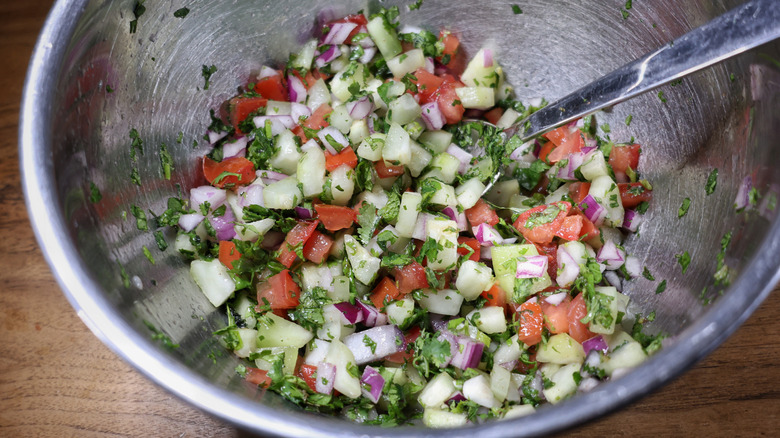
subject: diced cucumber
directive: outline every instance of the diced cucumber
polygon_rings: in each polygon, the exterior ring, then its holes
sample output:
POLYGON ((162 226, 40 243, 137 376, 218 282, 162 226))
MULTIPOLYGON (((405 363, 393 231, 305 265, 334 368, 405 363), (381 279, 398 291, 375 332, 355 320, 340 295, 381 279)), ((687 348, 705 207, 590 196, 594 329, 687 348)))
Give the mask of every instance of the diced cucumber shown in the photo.
POLYGON ((570 183, 566 183, 545 197, 545 204, 549 204, 560 201, 562 200, 564 196, 569 195, 569 189, 570 183))
POLYGON ((518 180, 512 178, 512 180, 497 182, 493 186, 485 195, 486 200, 496 205, 504 207, 509 206, 512 196, 520 194, 520 186, 518 180))
POLYGON ((611 376, 616 370, 636 367, 647 359, 647 355, 642 347, 642 345, 635 341, 632 340, 625 343, 614 351, 609 354, 609 359, 602 362, 601 368, 609 375, 611 376))
POLYGON ((598 176, 608 176, 609 173, 604 155, 598 148, 586 154, 583 160, 583 164, 579 167, 579 171, 586 180, 591 181, 595 180, 598 176))
POLYGON ((493 306, 488 306, 472 310, 466 317, 466 319, 473 322, 480 331, 489 334, 502 333, 507 330, 507 323, 503 307, 493 306))
POLYGON ((318 44, 317 40, 311 40, 304 44, 304 45, 299 52, 292 57, 291 64, 293 68, 306 71, 310 69, 315 53, 318 44))
POLYGON ((368 22, 366 27, 371 38, 375 43, 380 52, 385 59, 390 59, 401 53, 402 47, 395 30, 386 23, 384 18, 377 16, 368 22))
POLYGON ((431 408, 425 408, 423 412, 423 424, 428 427, 433 428, 454 428, 466 425, 468 421, 467 415, 464 413, 456 413, 446 410, 431 408))
POLYGON ((266 115, 291 115, 291 102, 268 100, 266 104, 266 115))
POLYGON ((434 290, 430 289, 425 289, 418 301, 421 307, 432 313, 453 316, 458 314, 464 298, 456 291, 451 289, 434 290))
POLYGON ((232 303, 231 307, 240 317, 244 322, 246 327, 255 329, 257 321, 254 310, 256 303, 249 299, 246 292, 241 292, 232 303))
MULTIPOLYGON (((405 125, 412 122, 416 119, 421 116, 422 111, 420 106, 411 94, 404 93, 400 96, 389 103, 388 108, 388 115, 391 122, 400 125, 405 125)), ((388 131, 388 137, 390 134, 388 131)))
POLYGON ((301 265, 301 271, 300 275, 302 288, 304 292, 309 292, 318 287, 328 290, 332 288, 332 277, 329 268, 326 266, 320 266, 310 262, 306 262, 301 265))
POLYGON ((494 106, 495 104, 495 90, 492 88, 481 86, 476 86, 474 87, 466 87, 456 88, 455 91, 464 108, 485 110, 494 106))
POLYGON ((519 194, 511 195, 509 202, 508 207, 512 208, 517 209, 519 213, 521 213, 532 208, 527 205, 523 204, 531 198, 519 194))
POLYGON ((496 277, 500 287, 508 294, 508 300, 519 304, 532 295, 545 289, 552 285, 552 280, 546 271, 541 277, 535 278, 521 279, 522 289, 518 288, 518 282, 515 277, 515 273, 502 275, 496 277))
POLYGON ((386 139, 386 135, 382 133, 374 133, 361 141, 357 149, 356 154, 360 157, 370 161, 377 161, 382 158, 382 152, 386 139))
POLYGON ((594 287, 596 294, 601 294, 609 298, 606 300, 599 300, 600 302, 609 301, 608 308, 602 311, 609 312, 609 317, 604 319, 612 322, 607 325, 603 325, 600 323, 601 319, 595 319, 590 322, 589 326, 589 330, 594 333, 605 334, 610 334, 614 332, 615 328, 615 323, 618 311, 618 301, 617 297, 618 293, 615 287, 607 286, 594 287))
POLYGON ((214 307, 219 307, 234 293, 236 285, 229 275, 226 267, 217 259, 209 261, 197 260, 192 261, 190 265, 190 272, 193 279, 198 286, 214 307))
POLYGON ((323 339, 332 340, 336 339, 341 340, 355 332, 355 328, 354 324, 350 324, 344 317, 341 311, 332 304, 328 304, 323 307, 323 313, 324 323, 317 331, 317 337, 323 339))
POLYGON ((337 302, 341 301, 345 301, 349 300, 351 296, 350 289, 349 278, 345 276, 342 275, 333 277, 333 290, 328 292, 328 297, 337 302))
POLYGON ((307 106, 314 111, 320 106, 331 102, 331 96, 329 88, 323 79, 318 79, 308 91, 307 106))
POLYGON ((431 204, 443 207, 455 205, 457 204, 457 198, 455 194, 455 190, 453 186, 444 183, 440 183, 440 187, 433 195, 430 199, 430 204, 431 204))
POLYGON ((500 119, 496 122, 496 127, 503 130, 508 128, 512 126, 521 116, 521 114, 511 108, 507 108, 500 119))
POLYGON ((435 239, 440 246, 439 250, 434 257, 429 253, 427 260, 428 265, 431 269, 438 270, 447 269, 455 265, 458 259, 457 249, 458 245, 457 241, 459 233, 456 221, 442 219, 438 216, 433 219, 428 221, 426 225, 428 238, 435 239))
POLYGON ((454 379, 448 374, 443 372, 438 374, 428 382, 421 392, 418 398, 421 405, 426 408, 438 408, 451 397, 455 390, 454 379))
POLYGON ((396 79, 401 79, 408 73, 414 73, 417 69, 425 67, 425 57, 421 49, 413 49, 386 60, 387 66, 388 68, 396 79))
POLYGON ((597 202, 605 208, 607 213, 603 224, 614 227, 618 227, 622 225, 624 218, 624 210, 621 199, 619 190, 617 185, 609 176, 603 175, 597 177, 592 181, 589 193, 597 202))
POLYGON ((260 348, 255 352, 260 354, 259 358, 255 359, 255 366, 259 369, 269 371, 273 366, 273 362, 275 362, 280 355, 283 355, 283 366, 282 371, 286 374, 294 374, 298 356, 296 347, 272 347, 270 348, 260 348))
POLYGON ((295 136, 291 131, 286 129, 276 137, 276 142, 277 152, 273 155, 269 161, 270 165, 288 175, 294 174, 297 170, 298 161, 301 155, 297 145, 294 140, 295 136))
POLYGON ((376 278, 381 262, 379 258, 372 256, 353 236, 346 234, 344 238, 345 249, 351 266, 356 279, 366 285, 371 285, 376 278))
POLYGON ((257 324, 258 334, 257 346, 260 348, 267 347, 292 347, 299 348, 304 346, 313 338, 313 334, 299 325, 295 323, 279 317, 269 312, 259 319, 257 324))
POLYGON ((314 140, 310 140, 302 148, 302 156, 299 161, 297 167, 297 179, 301 184, 304 197, 315 197, 322 193, 325 180, 325 175, 326 171, 325 164, 326 159, 324 153, 318 144, 314 140))
POLYGON ((452 184, 458 174, 458 170, 461 164, 459 160, 445 151, 434 156, 430 163, 431 170, 425 174, 423 178, 434 177, 447 184, 452 184))
POLYGON ((537 353, 537 361, 562 365, 571 364, 581 364, 585 357, 584 349, 579 343, 566 333, 560 333, 550 337, 547 342, 539 345, 537 353))
POLYGON ((573 363, 564 366, 554 373, 550 379, 554 384, 548 388, 543 389, 544 396, 550 403, 555 404, 574 394, 576 391, 578 386, 574 379, 574 374, 580 371, 581 364, 577 363, 573 363))
POLYGON ((355 171, 345 163, 331 172, 331 195, 333 199, 332 204, 344 206, 348 204, 353 194, 355 186, 355 171))
POLYGON ((411 153, 410 136, 400 124, 394 122, 390 124, 382 151, 382 158, 386 161, 394 165, 408 165, 411 159, 411 153))
POLYGON ((487 55, 492 58, 492 52, 489 56, 485 51, 491 49, 480 49, 469 62, 461 77, 461 81, 465 84, 471 87, 480 86, 493 89, 498 85, 498 78, 496 74, 496 68, 497 64, 493 59, 488 59, 489 65, 485 67, 487 55))
POLYGON ((330 344, 330 342, 322 339, 315 338, 307 347, 307 351, 304 357, 304 363, 308 365, 316 365, 325 360, 330 344))
POLYGON ((349 140, 350 144, 355 145, 359 145, 364 139, 369 137, 370 133, 367 122, 362 119, 353 122, 350 128, 349 133, 349 140))
POLYGON ((517 263, 520 258, 531 256, 539 255, 536 247, 532 244, 511 244, 509 245, 498 245, 493 247, 491 251, 493 266, 496 276, 508 274, 515 275, 517 270, 517 263))
POLYGON ((498 364, 509 363, 517 360, 521 357, 523 350, 518 339, 515 336, 506 342, 502 342, 494 354, 493 361, 498 364))
POLYGON ((270 184, 264 188, 263 192, 264 200, 266 208, 273 209, 291 209, 300 204, 303 199, 303 195, 298 185, 298 181, 296 177, 289 177, 282 180, 270 184))
POLYGON ((412 237, 419 213, 419 210, 422 199, 422 194, 415 192, 404 192, 401 197, 401 201, 398 216, 397 222, 395 227, 399 236, 408 238, 412 237))
POLYGON ((410 141, 411 151, 411 161, 408 165, 409 170, 412 177, 418 177, 424 169, 432 161, 432 154, 415 141, 410 141))
POLYGON ((456 288, 466 300, 470 301, 476 299, 485 290, 489 289, 493 283, 493 278, 491 269, 482 263, 471 260, 466 260, 461 265, 458 271, 458 275, 455 284, 456 288))
POLYGON ((241 340, 241 344, 239 348, 233 351, 235 355, 241 358, 245 358, 257 350, 256 339, 257 341, 257 330, 253 329, 245 328, 239 328, 235 330, 237 330, 239 339, 241 340))
POLYGON ((341 102, 347 102, 352 95, 348 88, 354 84, 357 84, 361 89, 366 86, 366 81, 371 77, 370 73, 366 72, 362 64, 357 64, 356 68, 352 69, 351 68, 340 71, 334 75, 330 82, 330 89, 332 94, 341 102))
POLYGON ((414 315, 415 302, 411 297, 407 296, 401 299, 391 302, 385 307, 385 311, 388 317, 388 319, 391 323, 399 326, 403 326, 406 320, 414 315))
POLYGON ((455 188, 455 192, 458 203, 464 210, 468 209, 474 206, 480 198, 485 189, 485 185, 477 178, 471 178, 455 188))
POLYGON ((500 402, 506 400, 510 387, 512 381, 511 376, 511 372, 506 368, 494 360, 494 364, 490 374, 490 388, 495 399, 500 402))
POLYGON ((447 131, 439 130, 434 131, 427 131, 422 133, 418 139, 419 142, 427 147, 434 154, 444 153, 452 142, 453 134, 447 131))
POLYGON ((503 419, 508 419, 517 418, 535 413, 536 411, 533 405, 529 404, 512 405, 505 413, 503 419))
POLYGON ((462 393, 467 399, 487 408, 492 408, 500 406, 500 404, 495 398, 491 389, 490 381, 482 373, 469 379, 463 383, 462 393))
POLYGON ((356 199, 355 205, 359 205, 363 202, 369 203, 373 205, 378 209, 382 208, 387 205, 388 199, 388 195, 382 187, 375 185, 372 191, 365 191, 358 195, 356 199))
POLYGON ((334 105, 334 106, 332 111, 328 118, 329 124, 338 130, 343 134, 348 134, 352 125, 353 121, 346 106, 342 104, 334 105))
POLYGON ((355 375, 357 372, 357 366, 353 355, 347 346, 338 340, 333 340, 330 345, 324 362, 332 363, 336 368, 336 373, 334 381, 334 389, 351 398, 358 398, 361 394, 361 387, 359 377, 355 375))
POLYGON ((193 245, 188 234, 179 234, 176 238, 174 243, 174 247, 178 252, 183 253, 190 253, 195 254, 197 251, 196 247, 193 245))

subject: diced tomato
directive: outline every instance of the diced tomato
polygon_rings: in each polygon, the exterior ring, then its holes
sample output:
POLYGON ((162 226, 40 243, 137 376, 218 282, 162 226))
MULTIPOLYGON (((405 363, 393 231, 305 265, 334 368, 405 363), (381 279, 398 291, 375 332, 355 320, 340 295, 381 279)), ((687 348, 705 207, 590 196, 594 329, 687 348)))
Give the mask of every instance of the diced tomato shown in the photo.
POLYGON ((218 254, 219 261, 229 269, 233 269, 233 261, 239 260, 241 257, 241 255, 237 249, 235 243, 231 241, 223 240, 219 242, 219 256, 218 254))
POLYGON ((214 186, 219 188, 232 187, 238 185, 247 185, 253 182, 256 178, 254 164, 248 159, 241 157, 232 157, 225 159, 220 162, 216 162, 208 157, 204 157, 202 166, 204 175, 207 181, 214 186))
POLYGON ((590 189, 591 183, 587 182, 575 182, 570 184, 569 189, 569 193, 571 197, 574 204, 579 205, 584 199, 587 195, 590 189))
POLYGON ((633 208, 645 201, 649 202, 652 198, 652 191, 645 188, 641 183, 637 182, 638 183, 619 183, 618 186, 623 207, 626 208, 633 208))
POLYGON ((305 76, 302 76, 298 70, 292 68, 291 74, 295 75, 298 79, 300 79, 302 83, 307 90, 310 89, 319 78, 319 71, 315 70, 311 70, 307 71, 305 76))
POLYGON ((351 227, 357 217, 357 213, 355 210, 348 207, 325 204, 316 204, 314 207, 319 219, 328 231, 336 231, 351 227))
POLYGON ((558 230, 555 231, 555 236, 559 237, 567 241, 576 241, 580 238, 583 225, 582 216, 576 215, 571 215, 564 218, 563 222, 558 230))
POLYGON ((579 240, 588 240, 598 236, 600 232, 593 222, 585 216, 582 212, 577 209, 572 209, 572 214, 575 214, 581 217, 582 221, 582 227, 580 231, 579 240))
POLYGON ((307 385, 312 391, 316 392, 316 378, 317 366, 313 365, 305 364, 301 364, 297 374, 307 385))
POLYGON ((504 112, 503 108, 499 107, 496 107, 489 111, 488 111, 484 114, 484 118, 489 122, 495 125, 499 120, 502 116, 504 112))
POLYGON ((334 241, 332 238, 315 230, 311 237, 307 241, 303 248, 303 254, 306 259, 314 263, 319 264, 326 260, 334 241))
POLYGON ((241 134, 242 132, 239 128, 239 124, 245 120, 249 115, 266 106, 268 99, 261 97, 236 97, 229 100, 229 118, 233 126, 237 133, 241 134))
POLYGON ((448 56, 450 60, 458 54, 460 45, 460 41, 456 35, 449 31, 441 31, 439 36, 440 42, 441 40, 443 46, 442 55, 436 58, 436 61, 443 62, 443 57, 448 56))
POLYGON ((378 161, 373 164, 379 178, 381 179, 399 176, 403 174, 405 169, 403 165, 388 165, 383 159, 378 161))
POLYGON ((342 165, 346 165, 354 169, 358 163, 358 159, 352 147, 348 146, 335 155, 329 153, 328 151, 325 151, 326 163, 326 169, 328 172, 332 172, 342 165))
POLYGON ((546 255, 548 259, 548 265, 547 270, 548 274, 554 282, 557 277, 557 251, 558 245, 553 242, 548 243, 536 243, 534 244, 537 250, 540 255, 546 255))
POLYGON ((515 222, 514 227, 528 240, 535 243, 547 243, 551 242, 556 233, 561 227, 566 217, 571 209, 571 204, 565 201, 560 201, 546 205, 542 205, 531 209, 521 214, 515 222))
POLYGON ((298 306, 300 298, 300 288, 293 280, 289 270, 286 269, 273 276, 259 283, 257 287, 257 294, 258 306, 263 306, 267 300, 269 307, 274 310, 281 309, 291 309, 298 306))
POLYGON ((414 343, 421 333, 421 329, 419 325, 416 325, 404 333, 404 342, 406 346, 405 350, 395 353, 385 357, 386 361, 396 364, 402 364, 412 359, 414 352, 414 343))
POLYGON ((578 129, 570 130, 567 126, 563 126, 549 133, 545 134, 549 140, 557 146, 551 151, 547 157, 547 161, 551 163, 555 163, 567 157, 569 154, 579 152, 584 145, 584 141, 578 129))
POLYGON ((608 161, 614 172, 620 183, 628 181, 627 173, 628 169, 636 170, 638 166, 641 149, 641 146, 637 144, 630 144, 632 145, 618 146, 614 146, 611 151, 608 161))
POLYGON ((470 260, 477 262, 480 260, 481 254, 481 246, 477 239, 463 236, 458 238, 458 242, 459 246, 457 250, 459 256, 463 256, 469 253, 469 250, 460 246, 465 244, 473 251, 469 257, 469 261, 470 260))
POLYGON ((549 156, 556 146, 552 141, 548 141, 542 145, 539 151, 538 158, 546 163, 550 164, 549 156))
POLYGON ((582 292, 573 299, 569 305, 568 314, 569 327, 568 330, 569 335, 578 342, 582 343, 584 341, 596 335, 588 330, 588 325, 580 321, 587 316, 587 308, 582 292))
POLYGON ((269 387, 272 383, 272 379, 267 375, 267 371, 252 367, 247 366, 246 371, 245 380, 253 384, 258 385, 265 388, 269 387))
POLYGON ((466 216, 468 221, 473 228, 483 223, 486 223, 494 227, 499 221, 499 217, 490 205, 482 199, 479 199, 475 205, 465 211, 466 216))
POLYGON ((527 345, 532 346, 538 344, 542 338, 542 330, 544 323, 543 312, 541 306, 537 302, 527 301, 520 306, 518 310, 517 316, 519 324, 518 333, 518 339, 527 345))
POLYGON ((555 334, 569 332, 569 319, 568 321, 569 303, 571 302, 571 298, 567 295, 565 299, 557 306, 549 303, 544 300, 541 300, 541 307, 544 314, 544 319, 545 325, 551 333, 555 334))
POLYGON ((430 287, 429 284, 424 267, 415 261, 414 261, 407 265, 394 270, 394 274, 397 284, 398 290, 401 295, 405 295, 417 289, 426 289, 430 287))
MULTIPOLYGON (((329 126, 328 118, 333 109, 326 103, 323 103, 315 109, 311 116, 310 116, 301 124, 306 128, 315 130, 319 130, 325 127, 329 126)), ((297 126, 291 131, 296 135, 305 143, 308 139, 305 134, 301 126, 297 126)))
POLYGON ((283 78, 281 74, 268 76, 261 79, 256 82, 254 87, 254 91, 261 95, 264 98, 277 101, 289 101, 287 87, 285 86, 283 78))
POLYGON ((443 83, 436 92, 437 97, 435 99, 439 106, 441 112, 444 117, 447 124, 455 124, 462 120, 465 110, 460 101, 454 89, 463 87, 466 85, 449 75, 442 75, 443 83))
MULTIPOLYGON (((357 27, 351 31, 347 38, 344 42, 344 44, 352 44, 352 38, 356 35, 361 32, 361 26, 366 26, 368 22, 367 18, 362 14, 353 14, 332 22, 331 22, 326 26, 331 27, 336 23, 352 23, 357 24, 357 27)), ((323 36, 327 34, 324 32, 323 36)))
POLYGON ((505 308, 508 302, 507 298, 506 293, 496 282, 489 290, 481 292, 481 297, 486 299, 485 306, 492 306, 505 308))
POLYGON ((418 93, 420 100, 420 104, 425 104, 435 100, 435 94, 438 89, 443 83, 443 79, 433 74, 422 68, 420 68, 414 72, 414 77, 417 79, 412 81, 417 85, 418 93))
POLYGON ((402 297, 402 295, 394 282, 388 277, 383 277, 371 293, 370 299, 376 308, 382 310, 385 305, 402 297))
POLYGON ((314 221, 302 221, 297 224, 293 228, 287 235, 280 249, 280 254, 277 259, 281 263, 288 268, 292 266, 292 265, 298 257, 294 249, 298 245, 304 246, 310 237, 311 237, 320 221, 316 220, 314 221))

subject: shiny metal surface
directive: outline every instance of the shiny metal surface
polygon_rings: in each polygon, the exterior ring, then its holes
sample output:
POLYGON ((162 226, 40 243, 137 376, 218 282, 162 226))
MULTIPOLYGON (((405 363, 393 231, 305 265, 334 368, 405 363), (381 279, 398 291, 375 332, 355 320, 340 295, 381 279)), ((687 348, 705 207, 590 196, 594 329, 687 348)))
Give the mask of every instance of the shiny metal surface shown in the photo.
POLYGON ((542 133, 594 112, 655 89, 663 85, 780 37, 780 8, 776 0, 752 0, 677 38, 637 60, 629 63, 539 110, 506 131, 510 137, 522 128, 522 139, 526 141, 542 133))
MULTIPOLYGON (((215 109, 265 63, 279 67, 315 27, 317 13, 327 8, 337 15, 360 9, 374 11, 381 3, 356 0, 278 2, 245 0, 179 3, 150 1, 134 35, 127 32, 135 1, 61 0, 54 6, 32 57, 24 92, 20 128, 21 167, 31 220, 43 251, 65 293, 84 321, 106 344, 151 379, 191 403, 226 420, 261 433, 285 436, 474 436, 509 437, 559 430, 607 413, 669 381, 720 344, 757 307, 777 280, 780 263, 780 224, 770 202, 780 190, 780 156, 775 151, 780 132, 780 46, 776 41, 687 77, 679 85, 663 87, 666 103, 653 95, 639 96, 598 117, 613 140, 623 143, 633 137, 644 146, 640 170, 653 183, 655 197, 639 234, 628 238, 627 246, 655 276, 655 283, 641 277, 623 285, 641 313, 658 312, 649 329, 671 334, 667 347, 638 369, 589 393, 539 411, 530 417, 449 431, 406 428, 380 429, 313 415, 246 384, 233 371, 238 362, 211 336, 225 321, 191 282, 185 263, 171 250, 158 252, 151 233, 138 231, 129 209, 133 204, 158 214, 164 210, 166 198, 199 183, 199 157, 206 149, 201 138, 209 123, 208 108, 215 109), (749 174, 761 197, 753 210, 736 214, 732 206, 742 179, 749 174), (713 278, 722 235, 729 230, 735 235, 725 255, 732 286, 717 287, 713 278), (159 151, 164 142, 175 160, 172 180, 161 177, 159 151), (181 346, 170 351, 152 339, 147 322, 181 346), (144 141, 144 153, 133 160, 128 132, 135 127, 144 141), (720 169, 717 190, 708 197, 702 188, 711 169, 720 169), (202 65, 217 65, 209 90, 203 90, 202 65), (693 261, 684 275, 673 255, 688 251, 693 261), (693 201, 687 216, 678 220, 676 211, 685 196, 693 201), (89 201, 90 181, 102 190, 103 199, 95 205, 89 201), (137 165, 142 186, 131 185, 129 175, 137 165), (173 12, 184 5, 192 10, 186 18, 174 18, 173 12), (141 253, 146 245, 157 260, 153 266, 141 253), (665 293, 654 293, 661 279, 668 281, 665 293)), ((659 0, 635 3, 626 20, 620 15, 624 1, 529 0, 522 3, 523 14, 511 14, 513 1, 425 1, 420 11, 408 12, 404 2, 387 0, 380 5, 401 4, 403 22, 436 30, 445 26, 461 34, 467 54, 483 46, 493 47, 521 101, 544 96, 549 102, 735 7, 739 2, 659 0)))

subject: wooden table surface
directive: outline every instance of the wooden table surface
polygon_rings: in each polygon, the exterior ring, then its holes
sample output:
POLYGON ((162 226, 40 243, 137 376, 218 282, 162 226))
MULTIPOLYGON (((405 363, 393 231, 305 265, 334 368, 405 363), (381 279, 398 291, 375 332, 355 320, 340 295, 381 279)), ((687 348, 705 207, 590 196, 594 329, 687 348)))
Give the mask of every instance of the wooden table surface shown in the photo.
MULTIPOLYGON (((193 436, 242 436, 240 431, 193 408, 154 385, 108 350, 87 328, 77 316, 55 282, 36 242, 29 224, 20 185, 17 146, 18 117, 22 86, 30 54, 52 0, 0 1, 0 51, 5 59, 0 78, 0 198, 0 287, 0 436, 153 436, 170 437, 193 436)), ((639 436, 780 436, 780 294, 774 293, 733 337, 700 364, 670 385, 614 414, 570 432, 566 436, 634 435, 639 436)))

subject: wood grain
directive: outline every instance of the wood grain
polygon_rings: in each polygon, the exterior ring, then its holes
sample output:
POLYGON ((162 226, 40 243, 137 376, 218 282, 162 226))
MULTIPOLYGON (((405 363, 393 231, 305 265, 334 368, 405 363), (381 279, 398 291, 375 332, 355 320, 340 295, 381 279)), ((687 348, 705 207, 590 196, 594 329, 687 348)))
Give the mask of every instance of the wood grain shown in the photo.
MULTIPOLYGON (((152 384, 101 344, 78 318, 57 286, 38 248, 28 223, 19 181, 17 138, 19 104, 24 76, 35 39, 51 4, 50 0, 0 1, 0 53, 4 53, 5 63, 0 80, 0 239, 4 247, 0 254, 0 436, 26 437, 156 436, 167 437, 196 436, 241 436, 240 431, 193 408, 152 384)), ((780 296, 775 292, 737 333, 711 356, 672 384, 615 414, 561 435, 574 437, 618 435, 647 436, 777 436, 780 426, 780 296)))

